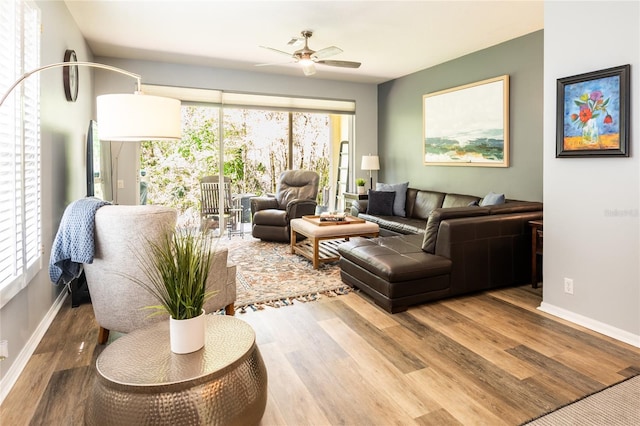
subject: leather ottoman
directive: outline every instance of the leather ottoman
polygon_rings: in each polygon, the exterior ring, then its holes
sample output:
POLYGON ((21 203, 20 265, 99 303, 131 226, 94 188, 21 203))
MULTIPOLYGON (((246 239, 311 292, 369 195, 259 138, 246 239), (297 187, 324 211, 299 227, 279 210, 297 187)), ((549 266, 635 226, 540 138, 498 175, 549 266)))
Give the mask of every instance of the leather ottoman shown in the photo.
POLYGON ((376 238, 372 239, 353 238, 337 247, 340 254, 341 277, 344 282, 360 289, 371 297, 380 306, 389 312, 394 313, 406 310, 408 306, 445 297, 450 291, 450 274, 452 263, 450 259, 424 252, 422 248, 423 234, 376 238))

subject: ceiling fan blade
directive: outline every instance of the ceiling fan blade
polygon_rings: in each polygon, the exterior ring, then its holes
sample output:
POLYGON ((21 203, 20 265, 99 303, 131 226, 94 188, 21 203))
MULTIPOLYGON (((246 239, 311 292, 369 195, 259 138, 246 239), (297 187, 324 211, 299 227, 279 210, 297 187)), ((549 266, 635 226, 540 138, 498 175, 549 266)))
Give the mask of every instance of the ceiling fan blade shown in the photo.
POLYGON ((320 60, 340 53, 344 51, 341 49, 335 46, 331 46, 320 50, 312 54, 312 58, 315 60, 320 60))
POLYGON ((292 63, 296 62, 292 60, 289 61, 279 62, 266 63, 256 64, 253 66, 260 67, 266 66, 281 65, 291 63, 292 63))
POLYGON ((284 51, 269 47, 265 46, 259 46, 259 47, 276 52, 277 53, 286 55, 290 57, 292 57, 292 54, 284 51))
POLYGON ((293 37, 287 44, 294 47, 302 47, 304 44, 305 39, 302 37, 293 37))
POLYGON ((308 63, 302 64, 302 68, 305 76, 309 76, 315 74, 316 72, 315 65, 312 61, 311 63, 308 63))
POLYGON ((333 60, 320 60, 322 61, 318 61, 315 63, 331 66, 349 68, 359 68, 361 64, 360 62, 347 61, 333 60))

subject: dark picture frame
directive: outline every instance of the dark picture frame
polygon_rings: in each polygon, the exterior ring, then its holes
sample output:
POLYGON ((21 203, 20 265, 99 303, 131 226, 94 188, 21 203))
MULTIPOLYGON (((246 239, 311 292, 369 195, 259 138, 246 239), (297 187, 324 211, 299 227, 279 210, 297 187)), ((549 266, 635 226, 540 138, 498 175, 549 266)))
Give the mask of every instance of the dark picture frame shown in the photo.
POLYGON ((630 64, 558 79, 557 85, 556 157, 576 157, 629 156, 630 100, 630 64))

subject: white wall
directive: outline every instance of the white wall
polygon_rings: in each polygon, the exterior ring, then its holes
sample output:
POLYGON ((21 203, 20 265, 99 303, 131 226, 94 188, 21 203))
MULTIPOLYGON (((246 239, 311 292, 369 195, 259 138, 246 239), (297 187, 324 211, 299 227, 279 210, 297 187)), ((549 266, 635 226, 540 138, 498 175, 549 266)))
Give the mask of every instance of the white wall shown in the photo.
MULTIPOLYGON (((5 397, 4 393, 28 359, 56 312, 55 302, 64 289, 55 286, 49 281, 48 266, 51 246, 65 207, 70 202, 86 195, 85 174, 85 139, 94 103, 92 92, 92 71, 87 68, 79 68, 79 92, 77 102, 66 102, 62 80, 62 68, 43 71, 39 74, 41 90, 41 148, 42 228, 43 262, 42 269, 29 284, 0 310, 0 339, 9 340, 9 357, 0 364, 0 401, 5 397)), ((91 54, 64 4, 60 2, 38 1, 37 5, 41 10, 42 28, 40 65, 62 62, 66 48, 75 50, 79 61, 92 60, 91 54)))
POLYGON ((545 5, 544 60, 544 282, 542 310, 555 314, 640 347, 640 226, 639 207, 640 185, 640 121, 638 106, 640 99, 640 3, 636 1, 596 1, 576 2, 546 1, 545 5), (555 158, 556 104, 556 79, 608 68, 631 63, 631 141, 629 158, 555 158), (563 280, 566 276, 574 280, 574 295, 564 294, 563 280), (612 211, 622 212, 622 216, 610 215, 612 211))
MULTIPOLYGON (((355 138, 355 154, 350 169, 355 171, 354 176, 364 175, 360 170, 360 162, 355 160, 368 153, 377 153, 378 132, 377 121, 377 86, 372 84, 363 84, 333 81, 314 77, 292 77, 253 72, 219 69, 197 66, 108 58, 96 58, 96 61, 118 67, 141 75, 143 84, 153 84, 170 86, 220 90, 238 92, 332 99, 351 100, 356 101, 355 138)), ((134 191, 137 186, 135 170, 136 159, 133 144, 128 144, 123 147, 119 169, 120 177, 129 191, 122 191, 118 197, 119 204, 135 204, 137 199, 134 191)), ((133 92, 133 81, 127 77, 99 70, 95 72, 96 83, 95 88, 96 96, 103 93, 133 92)))

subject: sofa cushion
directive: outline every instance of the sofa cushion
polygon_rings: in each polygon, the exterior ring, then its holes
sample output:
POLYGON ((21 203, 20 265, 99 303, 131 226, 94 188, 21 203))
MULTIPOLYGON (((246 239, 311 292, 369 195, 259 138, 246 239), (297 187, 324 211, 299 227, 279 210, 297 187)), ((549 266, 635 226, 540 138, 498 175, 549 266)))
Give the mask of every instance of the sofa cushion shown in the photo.
POLYGON ((486 206, 504 204, 505 202, 505 195, 503 194, 499 194, 491 192, 488 193, 482 200, 479 205, 482 206, 486 206))
POLYGON ((417 190, 413 207, 411 217, 421 219, 427 220, 433 210, 441 207, 445 196, 445 194, 440 192, 417 190))
POLYGON ((376 191, 370 190, 368 196, 368 201, 367 214, 371 215, 392 216, 393 214, 393 205, 396 193, 391 191, 376 191))
POLYGON ((406 216, 405 206, 408 186, 409 182, 400 183, 396 184, 389 184, 378 182, 376 185, 376 191, 391 191, 395 192, 395 196, 393 206, 393 215, 402 217, 406 216))
POLYGON ((449 193, 445 195, 442 205, 442 208, 459 207, 463 207, 468 206, 475 202, 476 204, 480 201, 479 197, 467 195, 449 193))
MULTIPOLYGON (((361 238, 353 238, 337 247, 342 257, 388 282, 400 282, 423 279, 436 276, 449 274, 451 267, 451 261, 446 258, 425 253, 420 248, 420 236, 415 235, 411 236, 399 236, 369 239, 361 238)), ((412 291, 409 287, 406 292, 410 293, 412 291)), ((407 294, 399 294, 398 296, 404 296, 407 294)))

